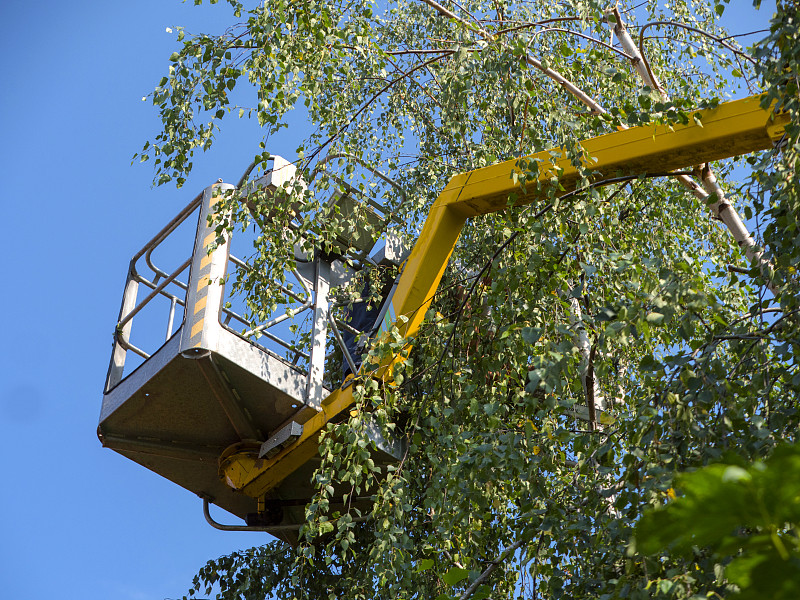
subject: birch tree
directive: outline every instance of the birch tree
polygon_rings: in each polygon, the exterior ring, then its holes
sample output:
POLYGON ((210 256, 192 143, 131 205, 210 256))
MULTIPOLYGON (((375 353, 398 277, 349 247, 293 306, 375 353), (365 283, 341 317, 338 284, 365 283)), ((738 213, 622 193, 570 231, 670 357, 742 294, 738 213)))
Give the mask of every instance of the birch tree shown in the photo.
MULTIPOLYGON (((231 0, 231 25, 203 36, 180 30, 168 72, 151 95, 164 127, 139 154, 154 164, 157 184, 186 182, 195 152, 211 150, 230 119, 248 119, 264 133, 243 181, 257 177, 269 158, 270 138, 302 113, 314 132, 292 149, 300 173, 317 186, 297 187, 268 206, 235 210, 218 226, 236 229, 256 221, 260 232, 252 269, 235 284, 256 318, 270 311, 270 286, 288 261, 281 215, 293 210, 309 216, 305 225, 323 240, 333 232, 313 218, 331 174, 370 190, 362 164, 402 184, 405 199, 379 187, 380 200, 398 217, 397 233, 413 240, 431 203, 454 174, 558 146, 579 161, 579 140, 644 123, 689 123, 695 109, 759 91, 792 117, 785 138, 775 150, 678 173, 648 173, 598 188, 586 179, 577 192, 555 199, 558 181, 538 204, 508 210, 472 220, 465 229, 427 319, 392 387, 358 379, 356 411, 324 432, 316 496, 306 509, 307 522, 297 548, 273 542, 209 562, 196 577, 190 597, 216 593, 222 598, 560 598, 731 597, 748 585, 725 574, 734 549, 698 545, 674 551, 651 540, 640 554, 633 529, 644 515, 680 496, 679 475, 725 460, 739 465, 769 458, 777 446, 795 441, 800 420, 798 346, 798 153, 800 149, 797 4, 781 0, 770 31, 739 39, 719 26, 726 1, 618 2, 595 0, 462 1, 276 0, 258 4, 231 0), (405 458, 387 470, 372 465, 366 445, 365 413, 409 442, 405 458), (326 485, 334 479, 373 499, 370 513, 343 510, 326 485), (753 173, 744 183, 731 178, 735 163, 753 173), (352 162, 325 159, 335 154, 356 157, 352 162), (588 409, 588 421, 574 418, 581 406, 588 409), (313 176, 325 160, 325 175, 313 176)), ((373 353, 395 353, 409 341, 389 337, 373 353)), ((798 560, 798 547, 787 543, 789 560, 798 560)), ((789 535, 783 522, 774 535, 789 535)))

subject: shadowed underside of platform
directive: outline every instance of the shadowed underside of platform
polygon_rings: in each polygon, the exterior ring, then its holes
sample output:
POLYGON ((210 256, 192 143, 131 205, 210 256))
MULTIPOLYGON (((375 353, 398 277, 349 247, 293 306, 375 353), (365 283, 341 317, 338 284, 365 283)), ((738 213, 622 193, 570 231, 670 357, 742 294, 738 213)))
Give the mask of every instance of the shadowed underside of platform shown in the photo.
MULTIPOLYGON (((317 412, 302 400, 307 376, 287 363, 229 332, 223 332, 216 352, 208 351, 187 357, 179 352, 180 329, 166 344, 104 396, 98 434, 104 445, 196 494, 211 499, 214 504, 241 518, 256 511, 256 500, 234 491, 219 478, 218 460, 223 451, 231 445, 242 442, 260 443, 289 421, 302 423, 317 412)), ((269 495, 291 501, 309 498, 312 492, 310 478, 317 461, 312 460, 269 495)), ((290 523, 303 517, 301 508, 287 508, 284 521, 290 523)))

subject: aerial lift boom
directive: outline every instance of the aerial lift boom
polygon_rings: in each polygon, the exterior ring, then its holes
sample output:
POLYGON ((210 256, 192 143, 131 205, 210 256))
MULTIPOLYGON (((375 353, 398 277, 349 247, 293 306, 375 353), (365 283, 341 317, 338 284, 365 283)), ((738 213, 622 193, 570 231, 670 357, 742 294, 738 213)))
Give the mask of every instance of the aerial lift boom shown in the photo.
MULTIPOLYGON (((558 148, 523 158, 536 177, 520 183, 523 173, 519 160, 511 160, 454 176, 434 203, 417 241, 406 261, 387 310, 384 329, 396 325, 401 335, 408 339, 415 335, 433 298, 463 226, 468 218, 504 210, 510 205, 523 206, 548 197, 560 196, 575 190, 581 180, 581 171, 588 172, 593 185, 602 185, 623 177, 667 172, 770 148, 782 137, 788 117, 762 107, 760 97, 750 97, 697 112, 687 125, 648 125, 619 131, 584 141, 585 160, 580 168, 558 148)), ((306 398, 307 410, 302 422, 293 421, 271 435, 272 439, 260 439, 262 452, 253 451, 253 446, 230 446, 219 458, 219 476, 229 489, 261 502, 302 471, 318 455, 318 438, 325 425, 354 403, 354 386, 346 385, 340 389, 323 390, 323 398, 306 398)), ((396 355, 371 372, 371 376, 390 378, 393 362, 402 359, 396 355)), ((101 416, 101 434, 105 420, 113 421, 113 409, 101 416)), ((185 487, 208 498, 210 493, 182 482, 185 487)))
MULTIPOLYGON (((520 173, 519 161, 511 160, 454 176, 433 205, 419 237, 407 261, 392 302, 392 314, 405 316, 407 321, 396 323, 401 334, 407 338, 415 334, 435 293, 464 224, 468 218, 507 209, 510 194, 516 194, 515 206, 524 206, 542 198, 552 178, 557 178, 560 189, 555 195, 559 196, 574 190, 579 178, 578 168, 566 157, 553 158, 554 151, 549 150, 525 158, 525 162, 539 164, 538 181, 528 181, 523 191, 514 175, 520 173)), ((783 135, 786 118, 761 108, 758 96, 722 104, 715 109, 701 111, 693 123, 669 127, 658 125, 632 128, 587 140, 582 145, 591 161, 588 166, 596 183, 626 175, 637 175, 656 172, 661 173, 769 148, 783 135)), ((239 490, 257 496, 266 492, 289 473, 316 454, 318 433, 328 421, 353 403, 353 387, 335 391, 322 402, 322 411, 308 422, 298 440, 272 459, 247 469, 247 474, 236 479, 239 490)), ((238 457, 228 457, 229 465, 235 464, 238 457)))

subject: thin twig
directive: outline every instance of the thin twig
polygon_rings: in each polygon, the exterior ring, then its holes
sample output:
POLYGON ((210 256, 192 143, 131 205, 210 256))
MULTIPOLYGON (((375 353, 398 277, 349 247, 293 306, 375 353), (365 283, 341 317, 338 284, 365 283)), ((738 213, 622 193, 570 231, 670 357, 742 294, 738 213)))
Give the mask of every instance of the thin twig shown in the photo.
MULTIPOLYGON (((526 63, 542 72, 544 74, 552 79, 590 108, 594 114, 602 114, 606 113, 605 109, 585 92, 578 87, 559 73, 548 67, 544 67, 541 61, 527 54, 525 58, 526 63)), ((492 42, 496 40, 498 36, 493 36, 485 30, 469 23, 465 20, 444 7, 434 0, 420 0, 433 8, 442 15, 446 17, 457 21, 482 37, 488 42, 492 42)))
POLYGON ((415 66, 389 82, 379 90, 352 115, 344 125, 343 125, 323 143, 308 157, 307 162, 309 162, 348 128, 361 113, 386 91, 398 82, 412 73, 448 56, 454 54, 454 50, 445 51, 439 56, 427 60, 422 63, 415 66))
POLYGON ((530 22, 498 31, 496 35, 503 35, 501 34, 511 33, 529 28, 538 27, 553 22, 576 21, 581 19, 578 17, 562 17, 560 18, 555 18, 534 22, 530 22))
POLYGON ((490 566, 486 568, 464 592, 458 600, 467 600, 488 577, 496 570, 500 567, 503 562, 519 548, 529 541, 523 538, 518 540, 506 548, 497 559, 491 562, 490 566))
POLYGON ((534 32, 531 37, 545 33, 550 31, 568 33, 582 38, 600 45, 616 53, 629 60, 635 60, 632 56, 622 50, 618 49, 603 41, 581 33, 567 29, 554 27, 550 28, 547 28, 534 32))
POLYGON ((757 61, 747 54, 735 48, 729 44, 724 39, 697 28, 689 26, 679 22, 671 21, 656 21, 647 23, 641 27, 639 35, 639 50, 647 70, 652 76, 652 72, 649 63, 644 55, 643 45, 644 41, 644 33, 647 28, 659 25, 669 25, 698 33, 716 41, 736 55, 744 58, 753 64, 758 65, 757 61))

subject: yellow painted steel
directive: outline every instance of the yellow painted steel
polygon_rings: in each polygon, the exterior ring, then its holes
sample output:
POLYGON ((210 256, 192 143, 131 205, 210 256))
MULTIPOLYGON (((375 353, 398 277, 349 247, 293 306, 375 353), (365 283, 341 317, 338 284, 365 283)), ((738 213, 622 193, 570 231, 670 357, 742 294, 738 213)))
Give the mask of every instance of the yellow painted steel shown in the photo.
POLYGON ((251 450, 223 456, 220 461, 220 477, 232 488, 254 498, 259 498, 282 481, 286 477, 317 454, 319 433, 329 421, 353 403, 353 385, 345 389, 336 390, 323 401, 322 410, 305 423, 302 435, 292 444, 270 459, 257 459, 251 450))
MULTIPOLYGON (((432 300, 464 224, 469 217, 505 210, 509 205, 509 198, 515 194, 514 206, 523 206, 547 197, 547 186, 558 183, 557 197, 574 190, 580 179, 579 170, 560 149, 553 149, 522 158, 525 163, 538 165, 537 179, 528 181, 523 189, 519 182, 521 160, 515 159, 454 176, 434 203, 420 235, 408 259, 393 299, 394 314, 403 316, 408 320, 396 324, 406 339, 415 335, 432 300)), ((770 148, 783 134, 788 118, 761 107, 758 95, 694 113, 697 118, 688 124, 669 127, 662 125, 641 126, 600 136, 581 142, 586 154, 582 167, 590 171, 592 182, 601 184, 618 176, 665 172, 770 148)), ((305 423, 302 436, 270 460, 254 460, 252 454, 244 453, 228 455, 219 468, 221 477, 235 483, 232 487, 252 497, 262 496, 317 453, 319 432, 334 417, 353 403, 353 385, 344 390, 337 390, 322 402, 322 411, 305 423)), ((395 357, 376 372, 381 377, 399 357, 395 357)))

